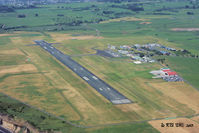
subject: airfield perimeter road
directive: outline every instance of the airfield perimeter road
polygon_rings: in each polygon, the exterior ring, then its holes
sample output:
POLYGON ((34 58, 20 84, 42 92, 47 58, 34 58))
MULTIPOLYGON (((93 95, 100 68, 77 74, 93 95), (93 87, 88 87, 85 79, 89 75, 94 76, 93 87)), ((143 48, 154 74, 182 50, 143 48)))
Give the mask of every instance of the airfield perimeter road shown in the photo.
POLYGON ((0 126, 0 133, 13 133, 4 128, 0 126))
POLYGON ((52 46, 51 43, 48 43, 42 40, 35 40, 35 43, 40 46, 47 51, 57 59, 69 68, 95 89, 106 98, 114 104, 127 104, 132 103, 132 101, 128 99, 123 95, 106 83, 100 79, 88 70, 76 62, 72 59, 68 55, 64 54, 52 46))

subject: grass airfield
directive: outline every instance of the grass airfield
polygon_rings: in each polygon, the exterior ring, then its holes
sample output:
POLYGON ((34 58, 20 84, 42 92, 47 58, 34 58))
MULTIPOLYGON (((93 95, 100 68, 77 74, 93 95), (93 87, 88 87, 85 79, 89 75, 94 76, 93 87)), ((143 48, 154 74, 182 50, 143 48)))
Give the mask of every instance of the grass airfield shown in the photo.
MULTIPOLYGON (((85 126, 91 128, 81 128, 73 126, 55 118, 48 117, 42 112, 29 108, 21 114, 11 109, 8 113, 32 123, 43 123, 34 125, 43 130, 53 130, 65 132, 86 132, 99 133, 106 132, 110 133, 131 132, 149 132, 153 133, 160 132, 193 132, 198 130, 199 99, 198 82, 199 77, 198 70, 198 58, 182 57, 166 57, 166 62, 172 70, 173 69, 188 82, 166 82, 160 79, 152 79, 152 75, 148 74, 152 70, 159 70, 162 66, 158 63, 134 65, 129 59, 111 59, 95 55, 91 56, 74 56, 84 54, 94 54, 96 51, 92 48, 105 49, 109 43, 116 46, 123 45, 154 43, 158 43, 178 49, 184 48, 198 55, 198 31, 172 31, 173 28, 198 28, 198 10, 186 9, 177 9, 177 11, 166 11, 171 15, 152 15, 153 12, 150 4, 145 4, 145 11, 131 16, 113 19, 103 15, 104 20, 98 24, 92 24, 84 25, 74 28, 76 30, 67 30, 68 26, 64 31, 51 32, 47 31, 42 31, 44 24, 52 25, 64 19, 56 19, 58 13, 62 13, 69 17, 74 15, 72 10, 66 13, 66 9, 57 9, 57 5, 52 5, 38 9, 39 17, 33 18, 35 11, 34 9, 17 10, 17 13, 8 13, 8 16, 0 13, 0 23, 7 23, 7 26, 18 26, 21 24, 29 27, 33 32, 23 31, 11 32, 0 34, 0 94, 0 99, 6 103, 10 103, 17 102, 13 105, 18 105, 19 101, 14 101, 2 95, 5 94, 37 108, 69 121, 75 124, 85 126), (45 51, 38 46, 26 46, 29 44, 33 44, 33 40, 38 40, 41 39, 53 43, 61 43, 54 46, 65 54, 74 55, 72 58, 112 86, 128 98, 135 102, 131 104, 117 105, 113 105, 74 73, 45 51), (194 128, 160 128, 161 122, 183 122, 187 124, 194 123, 194 128), (25 11, 28 17, 23 19, 17 19, 16 23, 13 23, 14 16, 25 11), (194 11, 193 16, 186 15, 186 11, 194 11), (40 115, 47 117, 44 121, 40 115), (160 118, 162 120, 155 120, 160 118), (99 31, 97 34, 96 29, 99 31)), ((86 20, 93 20, 92 16, 99 17, 88 10, 75 17, 81 17, 86 20)), ((163 6, 163 5, 171 7, 177 3, 155 3, 155 9, 163 6)), ((185 6, 187 2, 180 2, 178 6, 185 6)), ((119 9, 114 8, 113 11, 120 12, 119 9)), ((89 6, 82 4, 79 8, 89 6)), ((102 3, 99 7, 106 9, 102 3)), ((72 4, 73 9, 78 5, 72 4)), ((75 14, 81 13, 78 10, 75 14)), ((90 6, 97 3, 91 3, 90 6)))
MULTIPOLYGON (((35 32, 16 32, 3 36, 8 38, 7 43, 1 45, 0 56, 1 61, 0 66, 0 92, 13 97, 24 102, 74 123, 86 126, 93 126, 107 124, 144 121, 158 118, 162 118, 182 116, 190 116, 194 114, 198 114, 199 106, 198 101, 199 93, 196 89, 184 82, 174 83, 166 82, 160 79, 152 79, 149 73, 152 70, 158 69, 161 67, 158 63, 136 65, 127 61, 113 60, 95 55, 93 56, 71 57, 115 88, 134 102, 133 104, 113 105, 76 75, 70 70, 38 46, 25 46, 28 44, 32 44, 34 40, 43 39, 52 42, 58 42, 62 44, 53 45, 63 52, 70 55, 92 53, 96 52, 92 49, 93 45, 98 48, 102 49, 107 47, 107 43, 115 39, 117 45, 122 44, 116 40, 122 41, 123 38, 117 38, 86 36, 80 36, 75 39, 70 35, 61 33, 52 32, 46 33, 50 36, 44 36, 43 34, 35 32)), ((126 42, 139 42, 139 37, 137 41, 133 36, 132 38, 127 38, 126 42)), ((146 40, 142 39, 140 43, 146 42, 150 38, 156 40, 158 39, 146 35, 146 40)), ((158 42, 163 42, 164 40, 159 39, 158 42)), ((88 131, 94 132, 94 130, 89 129, 88 131)), ((186 74, 182 76, 186 78, 186 74)))

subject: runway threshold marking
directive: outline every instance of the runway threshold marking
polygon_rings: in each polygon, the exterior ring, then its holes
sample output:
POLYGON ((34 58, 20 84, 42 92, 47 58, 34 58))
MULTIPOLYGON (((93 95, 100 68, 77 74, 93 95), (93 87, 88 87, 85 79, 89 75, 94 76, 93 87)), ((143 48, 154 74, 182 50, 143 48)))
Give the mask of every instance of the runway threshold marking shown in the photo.
POLYGON ((93 79, 97 80, 98 78, 94 76, 93 75, 93 79))
POLYGON ((88 81, 90 79, 84 76, 83 78, 88 81))

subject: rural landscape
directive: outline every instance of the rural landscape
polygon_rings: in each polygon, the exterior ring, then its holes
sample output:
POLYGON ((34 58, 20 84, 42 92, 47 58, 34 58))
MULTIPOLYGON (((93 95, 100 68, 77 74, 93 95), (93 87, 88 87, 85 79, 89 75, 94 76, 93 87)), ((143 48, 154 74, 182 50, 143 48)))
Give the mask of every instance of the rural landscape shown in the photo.
POLYGON ((54 0, 8 0, 0 0, 0 133, 199 133, 199 32, 199 0, 90 0, 84 1, 54 0))

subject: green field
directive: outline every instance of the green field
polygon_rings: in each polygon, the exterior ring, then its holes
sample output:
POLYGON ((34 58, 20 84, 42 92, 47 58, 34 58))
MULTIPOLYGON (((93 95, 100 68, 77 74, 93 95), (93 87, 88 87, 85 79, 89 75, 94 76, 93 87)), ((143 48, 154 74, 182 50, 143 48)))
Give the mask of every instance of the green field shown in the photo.
POLYGON ((170 57, 172 58, 168 58, 168 63, 172 65, 169 65, 178 72, 184 77, 185 77, 186 80, 194 86, 194 87, 199 88, 198 77, 199 79, 198 74, 199 76, 197 69, 198 71, 199 61, 199 60, 194 58, 177 57, 170 57))
POLYGON ((186 116, 190 116, 198 113, 199 107, 198 101, 199 93, 197 89, 199 85, 198 81, 199 77, 198 69, 199 67, 198 58, 177 56, 175 57, 166 57, 165 65, 178 72, 187 82, 182 82, 176 83, 166 82, 161 79, 152 79, 152 75, 148 73, 153 70, 159 70, 162 66, 158 63, 142 64, 138 65, 134 64, 130 59, 126 58, 111 59, 95 55, 91 56, 74 56, 72 58, 98 76, 134 102, 133 104, 123 105, 113 105, 106 99, 66 67, 48 53, 38 46, 27 46, 27 44, 33 44, 33 41, 41 39, 50 42, 57 42, 61 44, 53 45, 64 53, 69 55, 90 54, 97 53, 93 48, 102 49, 106 49, 109 44, 117 46, 123 45, 127 45, 153 43, 159 43, 171 47, 188 50, 195 55, 199 55, 198 38, 198 31, 172 31, 171 28, 198 28, 199 13, 198 9, 185 8, 186 5, 191 6, 191 3, 182 1, 184 2, 159 2, 143 3, 144 11, 137 12, 123 8, 119 8, 125 3, 99 3, 95 2, 48 5, 42 5, 34 9, 18 9, 14 12, 10 13, 0 13, 0 24, 6 24, 7 31, 1 28, 0 41, 0 94, 0 102, 3 109, 0 112, 6 113, 19 119, 23 119, 37 128, 41 130, 51 130, 64 132, 87 132, 100 133, 105 132, 110 133, 131 132, 149 133, 159 132, 147 122, 159 118, 186 116), (57 119, 54 115, 75 124, 90 128, 78 128, 57 119), (25 14, 26 18, 17 18, 17 14, 25 14), (36 108, 31 108, 22 104, 20 100, 36 108), (43 110, 53 115, 49 116, 37 109, 43 110), (194 15, 187 15, 187 11, 194 12, 194 15), (4 96, 3 93, 14 98, 14 100, 4 96), (38 17, 34 16, 36 12, 40 15, 38 17), (77 25, 69 25, 74 21, 77 25), (133 124, 117 124, 129 122, 133 124), (152 22, 147 24, 141 24, 144 22, 152 22), (107 14, 102 11, 111 11, 107 14), (80 25, 75 22, 82 22, 80 25), (99 23, 98 19, 102 19, 99 23))

